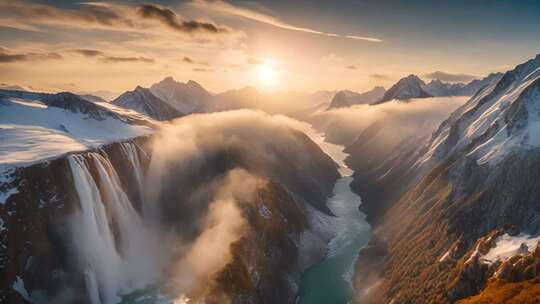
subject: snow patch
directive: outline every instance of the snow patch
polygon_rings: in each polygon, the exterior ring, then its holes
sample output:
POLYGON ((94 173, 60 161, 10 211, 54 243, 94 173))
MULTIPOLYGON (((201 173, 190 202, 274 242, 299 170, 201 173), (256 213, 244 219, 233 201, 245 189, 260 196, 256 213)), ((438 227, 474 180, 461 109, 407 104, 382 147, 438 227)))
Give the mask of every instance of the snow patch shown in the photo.
POLYGON ((540 239, 540 236, 533 236, 522 233, 516 236, 512 236, 505 234, 499 237, 496 241, 495 247, 491 248, 489 252, 481 257, 481 261, 488 264, 494 263, 496 261, 503 261, 517 254, 521 254, 531 252, 536 248, 537 244, 540 239), (525 246, 521 245, 524 244, 525 246))
POLYGON ((148 126, 129 124, 119 119, 108 117, 103 120, 96 120, 89 117, 85 114, 68 111, 61 108, 49 107, 40 102, 36 101, 13 98, 5 98, 0 106, 0 173, 14 166, 24 166, 55 157, 69 152, 86 150, 92 148, 98 147, 104 144, 150 134, 153 130, 148 126))

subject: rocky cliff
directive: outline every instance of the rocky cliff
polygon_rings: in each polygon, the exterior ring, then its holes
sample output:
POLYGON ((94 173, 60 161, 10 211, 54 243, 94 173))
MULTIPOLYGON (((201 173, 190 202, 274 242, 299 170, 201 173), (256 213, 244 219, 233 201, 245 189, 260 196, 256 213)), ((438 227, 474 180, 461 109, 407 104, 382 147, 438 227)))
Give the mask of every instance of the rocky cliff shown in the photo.
MULTIPOLYGON (((162 180, 161 191, 153 205, 148 205, 148 171, 156 148, 149 137, 109 144, 93 150, 71 153, 30 166, 13 168, 5 173, 0 184, 1 193, 10 193, 0 208, 0 228, 1 252, 0 301, 11 303, 45 302, 70 303, 117 303, 122 294, 138 289, 160 280, 172 279, 178 275, 174 270, 176 261, 184 259, 185 251, 166 242, 174 240, 185 245, 194 243, 206 229, 200 224, 220 198, 220 186, 231 172, 242 170, 258 181, 249 197, 234 197, 235 205, 240 211, 244 223, 229 248, 230 259, 204 279, 204 288, 190 288, 189 296, 194 299, 205 299, 209 303, 221 303, 225 300, 234 303, 293 303, 297 290, 297 282, 303 270, 325 254, 325 242, 306 244, 306 239, 314 239, 311 214, 328 211, 324 203, 339 175, 335 163, 303 133, 292 131, 291 135, 300 143, 305 154, 297 155, 285 146, 265 147, 274 151, 277 163, 265 163, 247 149, 224 146, 205 152, 203 161, 189 171, 176 172, 173 165, 162 180), (145 214, 157 216, 160 228, 156 230, 145 214), (314 161, 304 165, 300 158, 307 156, 314 161), (301 164, 303 171, 294 169, 301 164)), ((234 186, 240 190, 248 183, 246 179, 234 186)), ((213 252, 218 256, 227 256, 227 252, 213 252)))
MULTIPOLYGON (((361 173, 359 180, 366 174, 377 181, 376 188, 387 193, 371 195, 360 186, 356 187, 362 197, 368 199, 366 211, 378 220, 378 227, 372 247, 380 256, 363 253, 357 263, 357 285, 360 299, 378 302, 409 303, 452 303, 466 298, 463 302, 478 303, 491 298, 495 303, 502 302, 501 298, 493 297, 496 288, 500 288, 506 301, 530 301, 533 291, 519 292, 525 286, 533 285, 538 275, 534 255, 540 229, 540 211, 537 203, 539 194, 537 184, 540 161, 536 129, 540 56, 506 73, 500 81, 482 89, 445 121, 425 144, 419 143, 413 152, 403 148, 396 152, 398 157, 375 160, 375 164, 364 163, 368 173, 361 173), (374 276, 368 269, 370 263, 382 264, 374 276), (388 179, 385 164, 397 158, 388 170, 395 177, 388 179), (370 281, 363 279, 369 276, 377 278, 370 281)), ((358 156, 354 162, 358 168, 362 160, 358 156)))

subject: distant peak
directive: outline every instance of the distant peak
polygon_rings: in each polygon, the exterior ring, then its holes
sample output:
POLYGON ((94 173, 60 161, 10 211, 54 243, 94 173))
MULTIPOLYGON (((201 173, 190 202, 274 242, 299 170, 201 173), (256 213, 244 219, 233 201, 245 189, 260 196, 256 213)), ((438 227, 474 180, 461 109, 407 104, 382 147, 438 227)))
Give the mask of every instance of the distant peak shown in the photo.
POLYGON ((163 79, 160 83, 165 84, 175 84, 177 81, 171 76, 167 76, 167 77, 163 79))
POLYGON ((137 93, 141 93, 143 94, 148 90, 139 85, 137 85, 137 86, 133 92, 137 93))
POLYGON ((185 84, 190 87, 194 87, 199 89, 203 89, 202 85, 201 85, 197 82, 193 80, 190 80, 185 84))
POLYGON ((406 77, 404 78, 407 80, 413 81, 417 81, 421 82, 421 80, 417 75, 411 74, 406 77))

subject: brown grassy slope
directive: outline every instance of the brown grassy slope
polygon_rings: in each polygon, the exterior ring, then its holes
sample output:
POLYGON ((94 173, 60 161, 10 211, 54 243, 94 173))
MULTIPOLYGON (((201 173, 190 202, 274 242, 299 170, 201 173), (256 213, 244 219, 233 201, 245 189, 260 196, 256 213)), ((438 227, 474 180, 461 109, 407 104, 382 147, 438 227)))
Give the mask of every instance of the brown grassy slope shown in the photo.
POLYGON ((459 301, 458 304, 494 304, 498 303, 513 304, 525 304, 540 303, 540 276, 534 279, 520 282, 508 282, 498 279, 490 280, 485 289, 479 294, 459 301))

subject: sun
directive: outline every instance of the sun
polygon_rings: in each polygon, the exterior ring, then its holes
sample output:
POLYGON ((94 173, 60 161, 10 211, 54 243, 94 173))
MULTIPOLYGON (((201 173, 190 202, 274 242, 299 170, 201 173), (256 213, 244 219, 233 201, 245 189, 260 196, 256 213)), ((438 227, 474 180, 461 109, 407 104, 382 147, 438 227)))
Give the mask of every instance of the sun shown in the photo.
POLYGON ((258 72, 259 80, 261 84, 267 87, 273 87, 277 85, 279 83, 278 78, 278 74, 275 66, 271 60, 267 59, 262 62, 258 67, 258 72))

